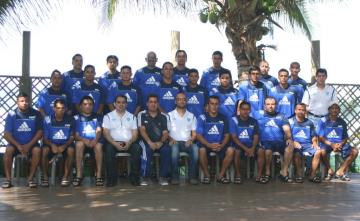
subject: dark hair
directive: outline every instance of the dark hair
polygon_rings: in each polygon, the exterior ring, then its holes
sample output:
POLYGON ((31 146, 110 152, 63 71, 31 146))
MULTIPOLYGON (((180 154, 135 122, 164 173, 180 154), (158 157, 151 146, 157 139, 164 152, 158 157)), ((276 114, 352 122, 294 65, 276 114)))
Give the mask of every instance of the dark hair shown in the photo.
POLYGON ((89 64, 85 66, 84 71, 85 73, 86 71, 86 70, 90 68, 94 69, 95 72, 95 67, 93 65, 89 64))
POLYGON ((51 75, 50 79, 51 78, 56 74, 58 73, 58 74, 62 76, 60 71, 56 69, 52 71, 51 75))
POLYGON ((195 73, 199 75, 199 73, 197 69, 193 68, 191 69, 189 69, 188 74, 189 76, 191 73, 195 73))
POLYGON ((299 103, 295 106, 298 107, 296 106, 301 106, 305 108, 306 110, 306 106, 307 107, 305 103, 299 103))
POLYGON ((219 51, 214 51, 212 54, 212 56, 218 55, 222 57, 221 58, 223 57, 223 53, 219 51))
POLYGON ((244 106, 249 106, 250 110, 251 108, 251 104, 250 103, 246 101, 242 101, 240 104, 240 109, 244 106))
POLYGON ((17 96, 17 99, 21 98, 19 97, 29 98, 29 95, 28 94, 24 92, 20 92, 17 96))
POLYGON ((114 104, 115 103, 117 99, 121 97, 122 98, 124 98, 126 103, 127 103, 127 97, 125 95, 119 94, 121 95, 117 95, 114 100, 114 104))
POLYGON ((174 66, 173 63, 172 63, 168 61, 167 61, 163 63, 162 68, 162 70, 165 66, 165 65, 169 64, 173 67, 174 66))
POLYGON ((231 80, 232 80, 232 78, 231 71, 226 69, 222 69, 219 73, 219 79, 222 75, 227 74, 229 75, 231 80))
POLYGON ((283 68, 281 68, 278 72, 279 75, 281 72, 286 72, 289 76, 289 71, 287 69, 283 68))
POLYGON ((184 53, 186 58, 187 56, 187 54, 185 50, 182 50, 180 49, 176 51, 175 56, 176 58, 179 53, 184 53))
POLYGON ((60 98, 59 98, 54 101, 54 106, 55 108, 57 104, 60 104, 66 106, 66 104, 64 100, 60 98))
POLYGON ((123 71, 125 69, 129 69, 131 71, 132 70, 130 66, 129 65, 125 65, 121 67, 120 70, 121 71, 123 71))
POLYGON ((80 104, 81 104, 86 100, 91 100, 92 104, 94 104, 94 99, 90 96, 87 95, 81 98, 83 99, 80 100, 80 104))
POLYGON ((296 62, 292 62, 290 65, 290 68, 295 65, 299 67, 300 69, 300 63, 295 61, 296 62))
POLYGON ((77 57, 81 57, 82 59, 82 55, 78 53, 74 55, 73 55, 72 60, 73 62, 76 58, 77 57))
POLYGON ((275 98, 271 96, 267 96, 264 101, 265 104, 266 100, 274 100, 276 105, 277 103, 277 102, 275 98))
POLYGON ((212 99, 216 99, 219 103, 220 101, 219 97, 215 95, 212 95, 208 97, 207 104, 209 104, 211 98, 212 99))
POLYGON ((152 93, 153 94, 149 94, 147 98, 147 101, 151 100, 149 99, 152 98, 156 98, 158 102, 159 99, 157 95, 152 93))
POLYGON ((111 59, 117 60, 115 61, 118 62, 118 57, 115 55, 110 55, 108 56, 107 56, 106 60, 107 64, 110 60, 111 59))
POLYGON ((325 75, 327 78, 327 70, 324 68, 320 68, 318 69, 317 70, 315 76, 316 76, 320 73, 326 74, 325 75))
POLYGON ((259 66, 250 66, 248 72, 249 76, 253 71, 257 71, 260 72, 260 70, 259 66))

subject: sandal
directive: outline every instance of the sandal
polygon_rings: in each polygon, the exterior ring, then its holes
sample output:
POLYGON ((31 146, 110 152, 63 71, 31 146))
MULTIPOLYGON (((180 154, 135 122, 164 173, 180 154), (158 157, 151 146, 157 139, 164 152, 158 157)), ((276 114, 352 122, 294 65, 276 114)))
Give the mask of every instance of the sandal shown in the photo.
POLYGON ((242 180, 241 177, 235 177, 234 182, 234 184, 242 184, 242 180))
POLYGON ((42 179, 41 182, 41 187, 49 187, 49 180, 47 179, 42 179))
POLYGON ((78 187, 81 186, 82 178, 78 177, 76 177, 74 178, 72 183, 74 187, 78 187))
POLYGON ((325 181, 329 181, 333 179, 335 175, 333 174, 327 174, 324 179, 325 181))
POLYGON ((265 184, 269 183, 270 179, 270 176, 269 175, 265 175, 265 176, 260 177, 259 183, 261 184, 265 184))
POLYGON ((2 183, 2 188, 4 188, 4 189, 12 187, 12 185, 11 181, 7 180, 2 183))
POLYGON ((68 187, 70 185, 70 181, 68 180, 62 180, 61 182, 61 186, 64 187, 68 187))
POLYGON ((280 180, 285 183, 291 183, 292 181, 292 179, 288 176, 284 176, 281 174, 280 173, 279 178, 280 180))
POLYGON ((350 181, 351 180, 349 176, 344 174, 345 175, 340 176, 336 176, 336 178, 340 179, 342 181, 350 181))
POLYGON ((313 176, 315 177, 309 178, 309 180, 310 182, 315 183, 321 183, 321 178, 317 176, 313 176))
POLYGON ((296 183, 303 183, 304 181, 302 177, 296 177, 295 180, 296 183))
POLYGON ((228 179, 225 177, 222 176, 217 178, 217 182, 223 184, 229 184, 230 183, 229 179, 228 179))
POLYGON ((98 178, 96 178, 95 183, 96 186, 104 186, 104 180, 100 177, 98 178))
POLYGON ((36 182, 32 180, 31 180, 29 181, 28 182, 28 187, 32 188, 36 188, 37 186, 37 182, 36 182))
POLYGON ((202 184, 210 184, 211 182, 210 178, 208 177, 204 177, 202 181, 202 184))

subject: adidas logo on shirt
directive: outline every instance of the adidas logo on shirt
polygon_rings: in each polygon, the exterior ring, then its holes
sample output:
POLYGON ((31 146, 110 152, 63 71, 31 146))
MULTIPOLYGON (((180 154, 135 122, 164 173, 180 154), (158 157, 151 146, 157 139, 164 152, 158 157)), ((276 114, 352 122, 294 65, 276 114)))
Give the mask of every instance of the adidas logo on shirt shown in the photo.
POLYGON ((307 138, 305 132, 302 130, 300 131, 299 132, 295 134, 295 137, 301 138, 305 138, 306 139, 307 138))
POLYGON ((56 140, 63 140, 67 139, 67 138, 64 133, 63 130, 59 130, 58 132, 54 134, 53 139, 56 140))
POLYGON ((220 84, 219 78, 215 78, 211 83, 212 86, 219 86, 220 84))
POLYGON ((77 81, 73 84, 72 89, 80 89, 81 87, 81 82, 79 81, 77 81))
POLYGON ((279 102, 279 105, 290 105, 290 103, 287 97, 288 96, 284 96, 279 102))
POLYGON ((257 94, 253 94, 249 97, 249 101, 252 102, 258 102, 259 100, 259 98, 257 94))
POLYGON ((212 126, 208 132, 208 134, 217 135, 219 135, 219 133, 218 129, 216 125, 213 126, 213 128, 212 126))
POLYGON ((174 96, 172 95, 171 91, 169 91, 165 93, 163 97, 163 99, 168 100, 174 100, 174 96))
POLYGON ((340 138, 337 134, 335 130, 334 129, 329 133, 327 134, 327 138, 340 138))
POLYGON ((234 101, 230 98, 232 97, 228 97, 224 102, 224 105, 235 105, 234 101))
POLYGON ((279 127, 277 125, 273 119, 272 119, 266 123, 265 126, 270 127, 279 127))
POLYGON ((188 101, 187 103, 190 104, 199 104, 200 103, 195 95, 193 95, 188 101))
POLYGON ((186 86, 186 82, 184 78, 182 77, 180 78, 176 81, 176 82, 182 86, 186 86))
POLYGON ((19 132, 27 132, 31 131, 31 129, 26 122, 24 122, 19 126, 18 131, 19 132))
POLYGON ((153 85, 156 84, 156 79, 152 76, 146 80, 145 83, 145 84, 149 85, 153 85))
POLYGON ((249 135, 247 129, 246 129, 240 133, 238 137, 241 139, 249 139, 249 135))
POLYGON ((126 99, 127 97, 127 102, 133 102, 133 101, 128 93, 125 93, 126 99))
POLYGON ((95 131, 90 125, 88 125, 83 129, 83 133, 87 134, 91 134, 96 132, 95 131))

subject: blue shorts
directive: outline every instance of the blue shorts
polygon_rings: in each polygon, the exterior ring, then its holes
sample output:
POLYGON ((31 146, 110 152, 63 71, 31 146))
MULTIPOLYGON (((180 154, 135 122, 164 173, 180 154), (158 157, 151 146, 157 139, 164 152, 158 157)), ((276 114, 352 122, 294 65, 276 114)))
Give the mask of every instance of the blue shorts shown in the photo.
POLYGON ((260 145, 260 148, 263 149, 268 150, 272 150, 274 152, 278 152, 283 155, 284 153, 285 148, 286 146, 285 142, 269 141, 262 141, 260 145))
POLYGON ((229 147, 229 145, 227 145, 219 151, 216 152, 211 149, 207 147, 201 146, 203 147, 201 147, 198 149, 205 148, 206 150, 206 151, 208 158, 210 157, 210 153, 212 152, 216 153, 217 156, 222 160, 224 159, 226 152, 229 147))
MULTIPOLYGON (((40 145, 37 141, 29 150, 28 155, 27 155, 30 159, 32 155, 32 149, 35 147, 40 148, 40 145)), ((13 145, 8 144, 6 148, 8 148, 10 146, 14 147, 15 150, 13 156, 14 157, 20 154, 19 150, 13 145)))
MULTIPOLYGON (((341 152, 340 150, 341 156, 344 160, 345 159, 350 155, 353 147, 352 147, 348 144, 346 143, 342 148, 341 152)), ((321 149, 327 150, 326 151, 327 153, 331 153, 333 150, 330 146, 322 144, 321 146, 320 144, 321 149)))
POLYGON ((311 144, 301 144, 301 149, 295 148, 294 149, 294 153, 298 153, 302 156, 308 156, 312 157, 315 154, 316 150, 311 144))
MULTIPOLYGON (((69 145, 66 149, 65 147, 65 149, 62 153, 63 159, 66 159, 67 153, 67 149, 70 148, 75 149, 74 144, 69 145)), ((55 155, 52 151, 50 147, 47 148, 49 148, 49 152, 47 156, 49 160, 53 158, 55 155)), ((41 147, 43 148, 46 146, 41 147)))
MULTIPOLYGON (((245 153, 238 145, 234 144, 235 150, 239 150, 241 155, 240 155, 242 159, 245 159, 246 158, 245 153)), ((243 143, 244 145, 250 149, 252 146, 252 144, 250 143, 243 143)), ((259 145, 258 145, 255 150, 254 158, 255 157, 256 159, 256 154, 257 150, 259 147, 259 145)))

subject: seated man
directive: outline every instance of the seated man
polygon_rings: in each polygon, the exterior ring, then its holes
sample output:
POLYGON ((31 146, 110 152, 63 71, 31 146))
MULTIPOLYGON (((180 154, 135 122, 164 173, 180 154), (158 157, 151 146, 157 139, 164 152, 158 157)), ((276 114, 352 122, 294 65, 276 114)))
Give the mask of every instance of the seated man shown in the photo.
POLYGON ((37 183, 33 179, 40 160, 41 152, 39 141, 41 139, 43 131, 42 128, 42 119, 39 112, 29 106, 29 96, 25 93, 20 93, 17 97, 17 109, 9 112, 5 120, 4 138, 8 143, 4 156, 4 167, 6 179, 1 186, 4 188, 9 188, 12 186, 11 181, 11 170, 14 156, 20 154, 25 157, 31 157, 30 173, 27 179, 29 187, 37 187, 37 183))
POLYGON ((329 106, 329 115, 321 119, 319 123, 319 138, 323 145, 322 144, 321 148, 327 151, 322 152, 323 161, 325 165, 328 170, 328 175, 327 179, 330 180, 334 175, 334 171, 330 167, 328 155, 331 151, 340 152, 342 157, 344 160, 343 164, 338 169, 335 173, 336 177, 344 181, 351 181, 347 173, 348 169, 351 164, 356 158, 358 154, 358 149, 351 146, 348 142, 347 124, 343 119, 339 117, 340 109, 339 104, 334 103, 329 106))
POLYGON ((229 131, 229 126, 228 119, 223 115, 218 112, 219 108, 219 97, 215 96, 209 96, 208 103, 208 112, 198 118, 196 132, 200 147, 199 155, 200 159, 200 165, 202 170, 204 174, 204 178, 202 181, 203 184, 210 184, 210 175, 208 167, 208 159, 210 152, 215 152, 222 161, 221 169, 219 173, 217 178, 217 182, 224 184, 229 184, 230 182, 225 175, 226 170, 230 165, 234 156, 234 149, 231 147, 229 147, 230 136, 229 131))
POLYGON ((117 182, 118 174, 116 168, 116 156, 115 156, 117 152, 126 152, 130 153, 131 165, 130 181, 132 185, 139 185, 139 180, 141 148, 135 141, 137 140, 138 134, 136 118, 135 116, 126 110, 127 106, 127 97, 124 95, 118 95, 115 99, 114 104, 113 104, 116 109, 104 116, 103 123, 103 131, 104 137, 107 142, 105 146, 105 161, 107 176, 106 180, 108 187, 115 186, 117 182))
POLYGON ((102 176, 102 171, 103 151, 102 147, 103 145, 101 137, 102 130, 101 126, 102 122, 101 116, 93 112, 94 100, 89 96, 84 96, 80 102, 80 113, 74 116, 75 120, 75 133, 76 163, 76 176, 73 180, 73 186, 80 186, 83 178, 82 163, 85 149, 91 153, 91 154, 95 153, 96 167, 96 177, 95 186, 103 186, 104 182, 102 176))
POLYGON ((235 144, 235 175, 234 184, 242 184, 240 169, 240 150, 243 154, 243 156, 250 157, 255 157, 255 155, 259 141, 259 129, 258 122, 254 118, 250 117, 251 105, 248 101, 242 101, 239 105, 237 104, 239 115, 231 118, 230 125, 230 131, 232 140, 235 144))
POLYGON ((295 182, 299 183, 303 183, 302 170, 302 157, 313 157, 312 161, 311 171, 309 181, 316 183, 321 183, 321 178, 316 175, 316 171, 319 166, 321 157, 321 152, 320 148, 318 144, 318 138, 315 131, 315 127, 312 121, 305 117, 306 111, 306 106, 303 102, 296 105, 295 112, 295 116, 289 120, 291 130, 294 141, 294 161, 296 169, 296 175, 295 182))
POLYGON ((281 166, 281 169, 279 177, 282 181, 287 183, 292 182, 288 175, 288 170, 292 159, 293 153, 293 142, 291 134, 291 130, 288 121, 286 117, 276 112, 276 103, 275 98, 269 97, 265 99, 265 112, 259 112, 258 120, 260 132, 260 147, 258 151, 258 176, 257 181, 263 184, 268 183, 270 179, 270 167, 272 160, 272 156, 273 152, 278 152, 284 156, 284 161, 281 166), (265 175, 261 176, 263 171, 264 163, 265 165, 265 175))
POLYGON ((159 185, 168 185, 169 170, 171 162, 170 149, 167 142, 169 135, 167 125, 167 116, 159 111, 159 100, 156 94, 150 94, 147 99, 147 110, 141 111, 138 115, 138 125, 141 137, 139 143, 142 148, 141 169, 142 172, 140 180, 140 185, 144 186, 148 185, 151 171, 151 165, 154 151, 158 151, 160 154, 160 170, 159 185))
POLYGON ((186 109, 186 97, 184 92, 179 92, 176 97, 176 107, 173 111, 169 112, 169 124, 170 138, 169 145, 171 146, 172 166, 172 173, 171 184, 175 185, 179 185, 179 161, 180 151, 185 152, 189 154, 190 161, 189 165, 189 182, 194 185, 198 184, 197 176, 198 152, 198 147, 194 142, 196 138, 196 119, 194 115, 186 109))
POLYGON ((71 171, 73 160, 75 154, 74 147, 74 138, 75 124, 73 116, 66 115, 66 106, 64 100, 60 99, 56 99, 54 103, 54 114, 50 116, 46 116, 44 120, 44 134, 42 152, 42 160, 43 178, 41 186, 45 187, 49 187, 48 174, 49 159, 51 159, 59 154, 62 154, 65 160, 65 166, 64 175, 61 182, 61 186, 69 186, 70 182, 68 178, 71 171))

